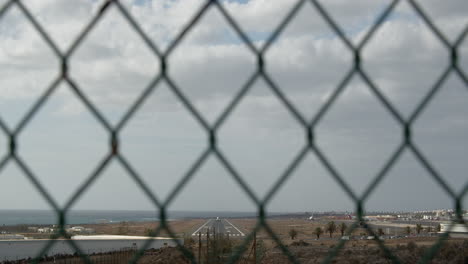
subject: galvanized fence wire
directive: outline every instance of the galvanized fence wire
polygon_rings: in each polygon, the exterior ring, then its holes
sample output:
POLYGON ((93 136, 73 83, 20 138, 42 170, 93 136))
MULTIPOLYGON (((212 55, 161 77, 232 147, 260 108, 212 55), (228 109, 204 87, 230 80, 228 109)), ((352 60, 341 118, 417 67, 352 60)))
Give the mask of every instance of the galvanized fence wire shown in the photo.
MULTIPOLYGON (((56 213, 59 230, 57 237, 66 235, 65 225, 67 212, 83 194, 100 176, 109 163, 114 160, 121 164, 126 171, 152 203, 159 213, 160 223, 152 235, 157 236, 163 231, 169 234, 180 250, 192 263, 196 263, 195 255, 181 244, 167 222, 167 209, 170 204, 179 194, 210 155, 214 156, 257 207, 258 212, 257 223, 253 231, 246 237, 228 262, 233 264, 240 259, 252 241, 254 233, 263 230, 274 240, 291 263, 300 263, 267 223, 267 205, 307 155, 315 155, 336 182, 355 204, 356 221, 345 233, 349 235, 359 226, 359 222, 364 220, 364 203, 405 151, 412 153, 426 171, 453 200, 457 223, 467 224, 463 221, 463 210, 462 201, 468 190, 468 181, 460 193, 456 193, 428 160, 421 150, 413 143, 412 126, 451 74, 455 74, 468 88, 468 78, 459 65, 458 49, 468 33, 468 24, 453 43, 449 41, 415 0, 406 0, 412 8, 448 51, 450 62, 426 95, 417 105, 409 118, 404 118, 399 111, 385 96, 362 67, 361 53, 369 41, 400 2, 405 0, 393 0, 385 8, 359 43, 354 45, 338 24, 318 0, 298 0, 274 30, 261 48, 256 48, 253 42, 220 2, 213 0, 205 2, 170 44, 165 51, 160 50, 121 3, 117 0, 105 0, 98 11, 65 52, 61 51, 43 27, 20 0, 9 0, 0 10, 0 20, 13 5, 20 10, 61 62, 58 76, 53 80, 20 121, 16 127, 11 128, 2 120, 0 112, 0 128, 9 140, 8 152, 0 161, 0 172, 9 161, 15 163, 56 213), (109 151, 101 160, 93 171, 75 191, 62 208, 43 186, 36 175, 17 152, 18 137, 61 83, 66 83, 75 95, 108 133, 110 142, 109 151), (112 6, 117 9, 159 61, 161 70, 151 81, 115 126, 108 121, 69 74, 68 66, 73 55, 100 20, 105 19, 106 12, 112 6), (119 150, 120 143, 119 134, 123 128, 149 96, 162 82, 166 83, 170 90, 204 129, 207 136, 208 146, 181 178, 165 200, 158 199, 151 189, 119 150), (288 111, 303 128, 306 142, 263 198, 255 193, 217 145, 217 132, 235 108, 252 88, 254 83, 261 78, 288 111), (328 25, 354 56, 353 63, 328 99, 310 121, 300 113, 294 104, 288 100, 284 90, 278 85, 266 70, 264 57, 273 43, 306 3, 312 5, 328 25), (384 165, 367 186, 362 194, 356 194, 316 143, 314 130, 356 74, 360 77, 372 93, 401 127, 402 140, 384 165), (168 73, 168 58, 184 38, 197 24, 202 17, 212 8, 217 9, 257 60, 256 69, 213 124, 209 123, 177 85, 176 81, 168 73)), ((449 235, 444 233, 424 255, 419 263, 429 263, 449 235)), ((382 241, 378 239, 371 228, 366 227, 368 233, 375 236, 375 240, 388 259, 395 263, 402 263, 382 241)), ((324 259, 324 263, 331 263, 348 241, 341 240, 324 259)), ((92 263, 90 259, 72 239, 66 241, 75 249, 85 263, 92 263)), ((56 243, 54 238, 46 245, 32 262, 37 263, 40 259, 56 243)), ((135 255, 130 263, 136 263, 150 244, 150 239, 135 255)))

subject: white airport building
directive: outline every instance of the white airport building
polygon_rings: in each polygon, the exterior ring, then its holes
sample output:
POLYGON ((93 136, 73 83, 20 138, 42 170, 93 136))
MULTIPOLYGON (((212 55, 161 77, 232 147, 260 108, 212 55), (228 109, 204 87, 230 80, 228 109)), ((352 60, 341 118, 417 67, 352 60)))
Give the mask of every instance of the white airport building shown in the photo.
POLYGON ((463 224, 458 224, 444 223, 442 224, 441 225, 441 229, 440 233, 449 233, 449 236, 454 237, 459 237, 468 238, 468 228, 467 226, 463 224))

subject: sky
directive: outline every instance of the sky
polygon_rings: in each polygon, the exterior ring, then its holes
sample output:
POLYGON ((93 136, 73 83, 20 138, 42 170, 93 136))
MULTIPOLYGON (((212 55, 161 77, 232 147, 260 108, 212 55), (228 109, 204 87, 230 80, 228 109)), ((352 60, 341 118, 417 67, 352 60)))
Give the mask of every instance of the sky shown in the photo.
MULTIPOLYGON (((109 152, 109 134, 63 81, 20 134, 18 140, 18 155, 59 205, 63 206, 109 152)), ((160 71, 158 59, 129 25, 117 8, 112 5, 69 59, 70 77, 110 123, 115 125, 160 71)), ((164 201, 183 176, 208 147, 208 136, 203 128, 165 82, 160 82, 119 134, 120 152, 159 200, 164 201)), ((218 130, 218 148, 261 200, 307 143, 305 130, 273 92, 263 78, 259 78, 218 130)), ((205 120, 212 125, 256 70, 256 58, 216 8, 211 7, 167 58, 168 74, 205 120)), ((311 4, 306 3, 265 53, 265 70, 305 120, 311 120, 352 67, 353 55, 311 4)), ((403 140, 401 127, 358 75, 354 75, 341 94, 315 128, 316 145, 359 197, 403 140)), ((401 1, 362 50, 362 67, 382 93, 404 118, 408 118, 449 64, 449 52, 406 1, 401 1)), ((5 13, 0 22, 0 117, 12 130, 55 78, 59 75, 60 63, 52 51, 15 5, 5 13)), ((459 193, 468 182, 468 132, 468 87, 453 71, 413 125, 413 139, 416 146, 455 192, 459 193)), ((364 209, 397 211, 453 208, 453 201, 409 150, 405 150, 386 176, 365 201, 364 209)), ((354 211, 354 204, 313 152, 309 152, 265 207, 271 212, 354 211)), ((256 206, 215 155, 210 155, 169 205, 168 210, 217 211, 256 211, 256 206)), ((121 0, 123 5, 159 50, 165 51, 202 4, 203 0, 121 0)), ((24 4, 62 52, 66 51, 102 5, 102 0, 24 0, 24 4)), ((120 164, 114 159, 71 209, 154 210, 154 206, 120 164)), ((287 0, 232 0, 220 2, 259 49, 297 1, 287 0)), ((358 44, 390 1, 360 0, 320 1, 352 43, 358 44)), ((51 209, 15 162, 9 162, 0 172, 0 209, 51 209)), ((427 0, 419 4, 450 42, 454 42, 468 24, 468 2, 463 0, 445 1, 427 0)), ((460 68, 468 74, 468 39, 458 48, 460 68)), ((0 156, 8 152, 8 139, 0 133, 0 156)), ((464 209, 468 200, 465 194, 464 209)))

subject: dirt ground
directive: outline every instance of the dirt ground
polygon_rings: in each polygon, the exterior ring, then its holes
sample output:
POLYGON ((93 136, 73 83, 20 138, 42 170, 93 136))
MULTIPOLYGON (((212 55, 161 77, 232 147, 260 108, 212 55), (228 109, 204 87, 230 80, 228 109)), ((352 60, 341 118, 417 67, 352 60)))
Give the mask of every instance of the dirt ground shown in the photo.
MULTIPOLYGON (((318 241, 313 231, 316 227, 320 227, 324 228, 326 221, 312 221, 297 219, 273 219, 266 222, 268 224, 280 240, 297 259, 302 263, 320 263, 333 249, 340 241, 341 233, 338 231, 331 235, 333 239, 329 239, 329 233, 323 233, 318 241), (294 241, 289 235, 289 231, 294 228, 298 233, 294 241)), ((384 254, 379 247, 376 241, 372 240, 348 240, 344 245, 334 262, 337 263, 390 263, 390 261, 384 254)), ((382 241, 395 255, 405 263, 415 263, 422 257, 426 250, 436 243, 438 236, 432 237, 413 237, 393 239, 387 239, 382 241)), ((459 239, 451 238, 446 241, 445 245, 440 251, 443 256, 436 257, 432 263, 468 263, 468 239, 459 239), (460 248, 453 252, 452 248, 460 248)), ((261 242, 263 248, 262 263, 290 263, 278 245, 265 230, 260 230, 257 234, 257 240, 261 242)), ((231 222, 248 233, 254 229, 257 223, 256 219, 233 219, 231 222)), ((358 228, 351 234, 358 236, 365 234, 367 235, 367 231, 363 228, 358 228)), ((352 225, 353 221, 344 221, 348 226, 352 225)))
MULTIPOLYGON (((87 228, 93 228, 96 235, 104 234, 113 235, 124 235, 143 236, 147 236, 149 230, 154 230, 159 226, 159 222, 130 222, 126 223, 115 223, 97 224, 81 225, 87 228)), ((178 237, 182 237, 187 236, 197 227, 203 224, 207 219, 185 219, 183 220, 173 220, 168 222, 169 229, 178 237)), ((168 236, 167 231, 163 231, 157 236, 168 236)))
MULTIPOLYGON (((357 264, 372 263, 392 263, 392 261, 382 250, 377 247, 370 247, 364 243, 350 244, 341 249, 333 260, 333 263, 357 264)), ((464 264, 468 263, 468 240, 459 240, 451 240, 444 244, 435 255, 430 263, 435 264, 444 264, 448 263, 459 264, 464 264)), ((328 257, 333 247, 325 246, 296 243, 296 244, 288 245, 288 249, 299 262, 308 264, 315 263, 321 263, 324 259, 328 257)), ((398 245, 388 247, 392 255, 402 263, 418 263, 428 251, 429 247, 423 245, 419 245, 410 241, 406 243, 402 243, 398 245)), ((291 263, 281 250, 275 248, 266 252, 261 259, 261 263, 279 264, 286 263, 291 263)))
MULTIPOLYGON (((332 234, 333 240, 329 240, 330 234, 325 232, 321 235, 319 240, 315 242, 316 236, 314 233, 316 227, 320 227, 325 230, 326 221, 312 221, 300 219, 272 219, 267 221, 267 225, 271 227, 271 229, 284 244, 290 244, 295 241, 303 240, 311 243, 315 243, 319 241, 327 245, 336 244, 338 239, 342 236, 339 230, 332 234), (289 237, 289 232, 292 228, 297 231, 297 237, 293 240, 289 237)), ((394 245, 407 242, 408 239, 422 245, 432 244, 438 237, 410 237, 412 238, 394 239, 385 240, 384 243, 387 244, 394 245)), ((245 232, 246 234, 251 232, 255 227, 257 223, 257 219, 232 219, 231 222, 245 232)), ((257 238, 267 241, 272 240, 272 238, 266 230, 262 228, 257 234, 257 238)), ((356 236, 368 236, 367 230, 363 228, 356 228, 351 235, 356 236)), ((354 221, 342 221, 348 226, 352 225, 354 221)), ((374 244, 376 243, 371 241, 370 244, 374 244)), ((363 243, 367 243, 365 240, 363 243)))
MULTIPOLYGON (((341 235, 338 231, 332 235, 331 240, 328 233, 323 233, 318 241, 314 233, 316 227, 324 227, 327 221, 312 221, 300 219, 268 219, 267 224, 276 235, 284 246, 302 263, 319 263, 324 260, 340 241, 341 235), (293 240, 289 235, 290 229, 296 229, 297 237, 293 240)), ((340 251, 333 263, 391 263, 379 247, 375 240, 348 240, 340 251)), ((439 238, 435 237, 413 237, 394 239, 386 239, 382 241, 391 251, 395 255, 405 263, 416 263, 439 238)), ((96 230, 96 234, 133 235, 143 236, 148 235, 148 231, 157 228, 158 222, 130 222, 128 223, 117 223, 82 225, 96 230)), ((282 250, 265 229, 257 231, 257 263, 290 263, 282 250)), ((450 238, 435 257, 433 263, 468 263, 468 239, 458 239, 450 238)), ((175 220, 168 223, 170 228, 176 236, 185 238, 185 247, 197 257, 198 247, 197 237, 191 238, 191 233, 208 220, 206 219, 191 219, 187 220, 175 220)), ((189 263, 177 248, 163 248, 149 252, 140 259, 139 263, 189 263)), ((246 234, 252 232, 257 223, 257 219, 229 219, 233 224, 246 234)), ((247 248, 239 263, 253 263, 252 242, 247 248)), ((244 237, 230 238, 233 250, 243 242, 244 237)), ((359 236, 367 231, 362 228, 358 228, 352 234, 359 236)), ((102 261, 102 263, 120 263, 121 258, 116 261, 111 257, 112 262, 102 261)), ((162 232, 157 236, 167 236, 167 232, 162 232)), ((223 259, 228 259, 230 253, 226 253, 223 259)), ((346 225, 351 226, 353 221, 347 221, 346 225)))

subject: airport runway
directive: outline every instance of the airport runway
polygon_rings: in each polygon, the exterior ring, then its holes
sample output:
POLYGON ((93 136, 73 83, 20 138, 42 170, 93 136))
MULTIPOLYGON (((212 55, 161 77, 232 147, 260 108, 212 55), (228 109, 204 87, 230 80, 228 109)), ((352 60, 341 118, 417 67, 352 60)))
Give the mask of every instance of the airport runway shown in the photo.
POLYGON ((200 232, 202 236, 207 236, 208 230, 211 236, 213 233, 220 234, 227 236, 234 237, 243 237, 246 235, 229 221, 226 219, 210 219, 192 233, 192 236, 198 236, 200 232))

